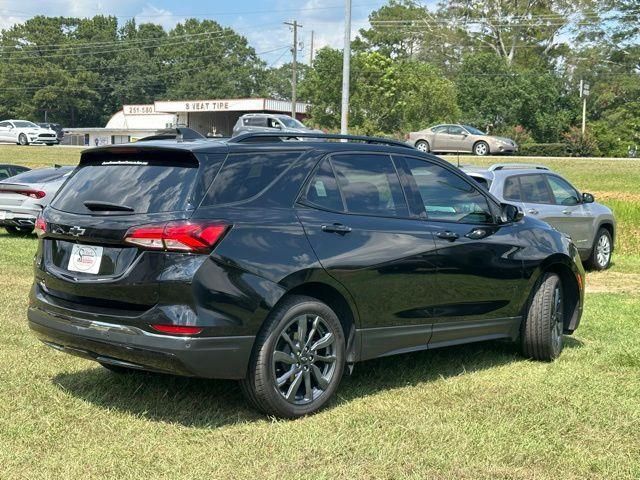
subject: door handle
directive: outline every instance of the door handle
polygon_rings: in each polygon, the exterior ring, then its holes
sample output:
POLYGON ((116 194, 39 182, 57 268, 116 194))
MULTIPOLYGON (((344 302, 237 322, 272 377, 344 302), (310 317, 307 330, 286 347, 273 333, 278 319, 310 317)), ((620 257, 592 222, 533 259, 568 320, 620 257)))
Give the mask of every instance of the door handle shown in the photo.
POLYGON ((330 233, 336 233, 343 234, 343 235, 352 231, 351 227, 339 223, 335 223, 331 225, 322 225, 321 229, 325 232, 330 233))
POLYGON ((530 214, 535 215, 539 214, 539 211, 537 209, 531 208, 530 210, 529 208, 527 212, 530 214))
POLYGON ((441 231, 437 233, 436 234, 437 237, 443 239, 450 241, 454 241, 460 237, 457 233, 450 231, 446 230, 448 231, 441 231))
POLYGON ((567 209, 566 209, 561 212, 566 215, 571 215, 572 213, 572 211, 567 209))

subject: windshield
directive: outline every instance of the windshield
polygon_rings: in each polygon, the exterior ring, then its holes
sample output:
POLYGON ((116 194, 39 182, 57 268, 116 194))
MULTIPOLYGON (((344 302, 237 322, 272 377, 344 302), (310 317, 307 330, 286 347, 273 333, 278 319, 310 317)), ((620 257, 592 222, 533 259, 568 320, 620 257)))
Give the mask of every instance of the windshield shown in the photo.
POLYGON ((486 135, 486 133, 476 128, 466 125, 464 125, 464 128, 470 133, 474 135, 486 135))
POLYGON ((27 121, 15 121, 13 123, 16 128, 37 128, 39 127, 35 124, 31 122, 27 121))
POLYGON ((278 119, 288 128, 302 128, 302 129, 306 128, 304 124, 303 124, 297 120, 287 116, 278 117, 278 119))

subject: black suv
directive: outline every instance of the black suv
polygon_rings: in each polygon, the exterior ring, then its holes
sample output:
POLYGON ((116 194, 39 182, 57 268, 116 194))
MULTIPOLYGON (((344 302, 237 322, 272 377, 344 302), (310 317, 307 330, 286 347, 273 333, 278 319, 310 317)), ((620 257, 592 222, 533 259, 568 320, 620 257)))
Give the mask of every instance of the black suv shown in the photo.
POLYGON ((35 225, 40 237, 28 315, 30 327, 48 346, 96 361, 117 373, 144 370, 208 378, 239 379, 250 402, 266 413, 293 418, 319 410, 337 390, 346 364, 388 355, 491 339, 519 341, 526 356, 547 361, 557 358, 563 347, 563 336, 576 330, 582 313, 584 271, 576 248, 567 236, 503 203, 449 163, 398 142, 362 137, 322 136, 324 141, 288 141, 272 134, 246 134, 227 141, 151 141, 140 144, 89 149, 82 153, 80 164, 35 225))

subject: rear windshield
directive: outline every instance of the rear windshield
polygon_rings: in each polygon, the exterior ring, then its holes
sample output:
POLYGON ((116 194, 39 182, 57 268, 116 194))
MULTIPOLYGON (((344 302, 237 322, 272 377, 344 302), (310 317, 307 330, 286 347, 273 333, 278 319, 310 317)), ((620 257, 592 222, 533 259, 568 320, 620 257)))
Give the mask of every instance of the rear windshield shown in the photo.
POLYGON ((59 168, 49 168, 30 170, 11 177, 10 182, 13 183, 25 183, 34 184, 51 182, 60 179, 71 172, 74 167, 63 167, 59 168))
POLYGON ((194 197, 198 180, 199 166, 197 161, 189 162, 177 162, 117 158, 119 159, 99 161, 81 165, 64 186, 52 203, 53 208, 71 213, 88 214, 92 213, 83 203, 89 201, 104 202, 131 207, 135 213, 151 213, 192 210, 200 199, 194 197))

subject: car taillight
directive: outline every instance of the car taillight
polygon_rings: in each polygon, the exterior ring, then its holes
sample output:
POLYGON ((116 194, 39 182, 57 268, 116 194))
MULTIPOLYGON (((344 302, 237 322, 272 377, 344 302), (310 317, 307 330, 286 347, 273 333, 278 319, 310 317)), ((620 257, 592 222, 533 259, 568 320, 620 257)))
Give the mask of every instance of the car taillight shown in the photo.
POLYGON ((128 243, 149 249, 201 253, 210 253, 229 228, 228 224, 191 221, 176 221, 162 224, 144 225, 130 228, 126 234, 124 241, 128 243))
POLYGON ((38 237, 39 236, 43 236, 46 231, 46 223, 44 219, 43 219, 41 215, 39 215, 35 221, 34 230, 38 237))
POLYGON ((202 332, 204 328, 191 326, 172 325, 156 324, 152 324, 151 327, 155 330, 162 333, 174 335, 196 335, 202 332))
POLYGON ((39 190, 9 190, 4 192, 19 194, 22 195, 27 196, 34 199, 40 199, 46 196, 46 192, 39 190))

